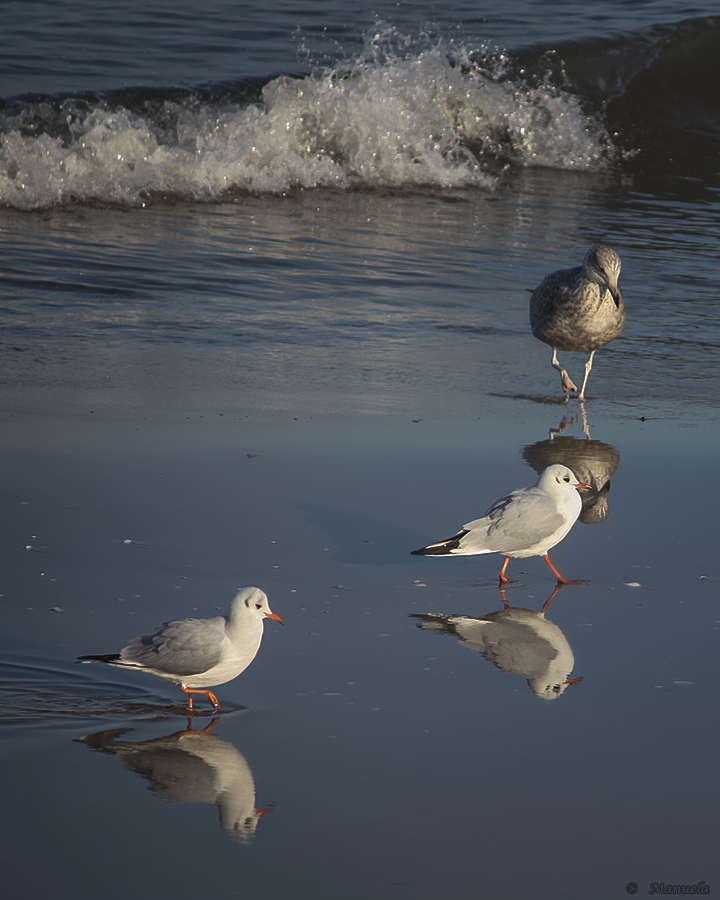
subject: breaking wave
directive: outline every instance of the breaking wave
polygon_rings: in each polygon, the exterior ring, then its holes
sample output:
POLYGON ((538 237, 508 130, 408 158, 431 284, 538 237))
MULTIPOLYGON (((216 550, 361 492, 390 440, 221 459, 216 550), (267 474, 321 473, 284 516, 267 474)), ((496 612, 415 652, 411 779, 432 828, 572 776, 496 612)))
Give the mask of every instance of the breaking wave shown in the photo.
POLYGON ((718 113, 697 85, 707 82, 698 66, 717 55, 720 19, 703 19, 585 44, 529 48, 512 53, 488 46, 472 47, 426 35, 408 38, 386 25, 375 25, 355 59, 316 68, 308 74, 251 79, 189 89, 127 89, 109 93, 66 96, 27 95, 0 101, 0 205, 29 210, 73 203, 140 205, 156 200, 226 201, 247 194, 283 194, 301 189, 352 189, 493 188, 502 177, 531 166, 593 172, 645 152, 658 143, 658 127, 688 135, 688 115, 699 119, 693 138, 717 139, 707 129, 718 113), (679 86, 685 90, 671 109, 679 86))

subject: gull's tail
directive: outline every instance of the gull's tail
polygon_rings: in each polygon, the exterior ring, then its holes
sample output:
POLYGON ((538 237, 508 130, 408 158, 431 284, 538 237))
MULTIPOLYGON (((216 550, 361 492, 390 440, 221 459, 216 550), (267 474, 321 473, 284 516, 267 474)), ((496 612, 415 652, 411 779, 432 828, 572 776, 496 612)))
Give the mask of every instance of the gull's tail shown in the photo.
POLYGON ((426 546, 417 550, 411 552, 411 555, 435 555, 439 556, 451 554, 459 549, 461 540, 469 533, 466 529, 449 538, 426 546))
POLYGON ((84 663, 98 662, 106 664, 112 664, 120 661, 120 654, 116 653, 117 654, 97 655, 86 655, 77 657, 77 662, 84 663))

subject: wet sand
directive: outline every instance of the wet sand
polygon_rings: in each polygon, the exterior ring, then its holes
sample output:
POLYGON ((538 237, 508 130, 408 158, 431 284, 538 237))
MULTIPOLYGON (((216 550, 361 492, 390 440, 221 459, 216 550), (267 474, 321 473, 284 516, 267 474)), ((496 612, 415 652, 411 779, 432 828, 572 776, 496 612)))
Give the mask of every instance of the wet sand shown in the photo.
MULTIPOLYGON (((230 896, 342 898, 599 898, 625 894, 626 883, 717 884, 717 602, 718 412, 712 323, 714 244, 695 256, 693 303, 667 298, 667 271, 647 262, 647 216, 626 210, 622 286, 631 313, 627 333, 596 356, 584 422, 579 403, 562 404, 548 348, 529 334, 526 288, 579 253, 576 223, 604 235, 619 213, 588 202, 586 182, 538 174, 525 195, 521 186, 497 198, 308 197, 227 208, 52 213, 5 237, 6 263, 33 274, 8 302, 0 452, 3 473, 0 594, 3 839, 0 854, 7 896, 104 897, 195 897, 210 884, 230 896), (562 574, 588 582, 563 588, 545 615, 571 685, 543 701, 530 686, 538 671, 501 662, 460 635, 428 630, 425 614, 462 616, 465 623, 503 610, 498 557, 431 559, 409 553, 477 516, 506 491, 536 482, 536 469, 553 460, 569 465, 596 488, 582 519, 551 555, 562 574), (110 652, 168 619, 225 612, 238 586, 260 585, 286 626, 269 623, 259 655, 243 676, 217 689, 223 713, 211 732, 189 736, 180 690, 150 677, 74 664, 77 655, 110 652), (176 241, 133 245, 163 224, 176 241), (547 224, 543 233, 517 211, 528 206, 547 224)), ((555 583, 541 558, 514 562, 505 599, 535 625, 555 583)), ((679 256, 666 264, 679 278, 691 261, 679 256)), ((569 354, 562 364, 581 373, 584 356, 569 354)), ((192 730, 208 727, 211 716, 197 715, 192 730)))
MULTIPOLYGON (((708 785, 716 723, 717 564, 714 519, 718 488, 713 428, 694 427, 692 449, 681 445, 690 425, 611 414, 607 400, 589 404, 590 442, 582 435, 581 418, 553 440, 565 407, 497 397, 473 421, 441 418, 434 403, 405 416, 299 414, 230 408, 158 420, 146 407, 58 419, 13 415, 3 435, 3 470, 13 475, 4 491, 3 664, 4 806, 13 830, 2 852, 12 855, 28 897, 71 883, 74 897, 91 897, 99 878, 107 897, 127 895, 140 874, 146 891, 189 897, 211 879, 268 897, 293 896, 298 879, 312 881, 314 897, 469 897, 480 877, 487 897, 606 897, 629 882, 708 880, 717 809, 708 785), (503 671, 450 636, 423 631, 416 614, 435 613, 480 617, 503 608, 496 557, 442 560, 411 557, 409 551, 476 514, 504 490, 535 482, 529 463, 555 449, 595 469, 607 513, 601 524, 578 524, 552 555, 561 572, 589 583, 563 588, 546 613, 572 647, 572 678, 583 678, 551 702, 537 699, 522 675, 503 671), (112 651, 162 620, 225 610, 237 586, 261 585, 287 627, 269 625, 257 660, 239 679, 217 689, 225 712, 211 733, 186 736, 180 691, 153 678, 73 665, 77 654, 112 651), (53 837, 43 869, 29 864, 49 832, 53 837), (245 824, 228 826, 228 802, 245 824)), ((555 586, 541 559, 516 562, 506 600, 537 614, 555 586)), ((207 727, 210 716, 197 716, 192 728, 207 727)))

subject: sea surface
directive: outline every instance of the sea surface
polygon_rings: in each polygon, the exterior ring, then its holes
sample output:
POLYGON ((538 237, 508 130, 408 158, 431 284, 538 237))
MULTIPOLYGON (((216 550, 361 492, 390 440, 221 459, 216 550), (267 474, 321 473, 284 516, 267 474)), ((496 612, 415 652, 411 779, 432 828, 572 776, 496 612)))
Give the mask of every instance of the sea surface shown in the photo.
MULTIPOLYGON (((720 437, 720 16, 716 3, 651 2, 303 3, 28 0, 3 3, 0 64, 0 861, 3 900, 222 896, 282 900, 606 900, 675 885, 719 890, 718 704, 720 437), (286 625, 268 622, 258 658, 237 680, 218 687, 219 719, 202 700, 189 720, 179 689, 153 678, 74 662, 78 655, 113 652, 164 620, 225 613, 238 587, 256 584, 286 625), (629 321, 624 335, 596 354, 585 403, 563 399, 551 352, 529 332, 528 292, 553 270, 573 266, 600 240, 619 251, 629 321), (592 486, 578 524, 550 554, 564 576, 581 581, 560 590, 541 558, 510 561, 511 584, 498 589, 499 556, 423 559, 410 551, 455 532, 510 489, 532 484, 550 462, 563 462, 592 486), (505 654, 483 637, 491 627, 509 629, 505 654), (542 647, 512 616, 545 635, 542 647)), ((575 381, 583 375, 583 354, 559 354, 575 381)))

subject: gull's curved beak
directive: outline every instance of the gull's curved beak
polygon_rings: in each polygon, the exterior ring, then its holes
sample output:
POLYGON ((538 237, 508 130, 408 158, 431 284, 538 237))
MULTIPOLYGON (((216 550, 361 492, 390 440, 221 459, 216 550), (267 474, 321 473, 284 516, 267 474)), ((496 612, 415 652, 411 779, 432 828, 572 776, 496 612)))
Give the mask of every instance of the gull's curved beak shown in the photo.
POLYGON ((579 684, 583 681, 583 677, 570 678, 567 678, 564 684, 571 686, 579 684))
POLYGON ((576 489, 581 490, 592 490, 592 486, 590 484, 582 482, 577 482, 574 486, 576 489))
POLYGON ((282 619, 276 614, 271 612, 268 612, 263 615, 279 623, 284 625, 284 623, 282 619))

